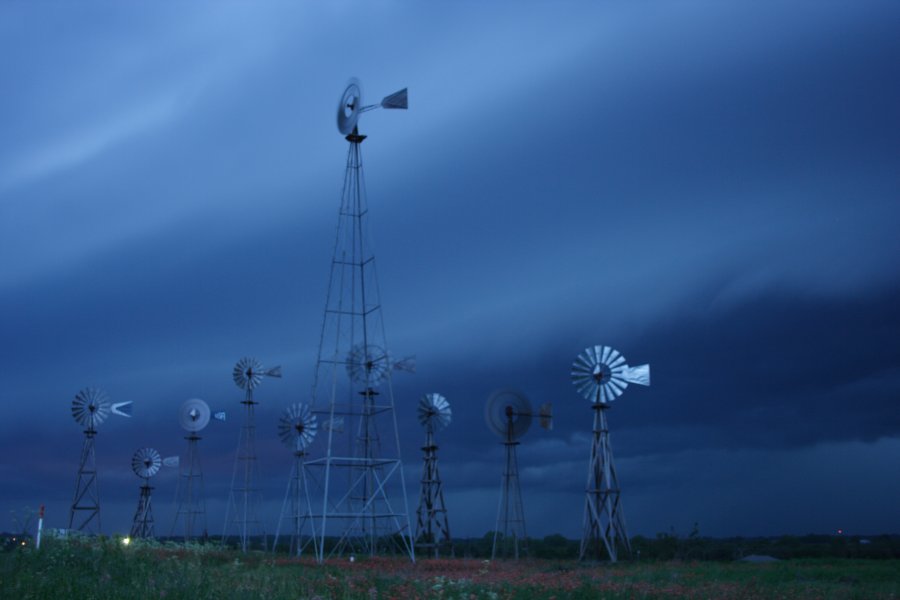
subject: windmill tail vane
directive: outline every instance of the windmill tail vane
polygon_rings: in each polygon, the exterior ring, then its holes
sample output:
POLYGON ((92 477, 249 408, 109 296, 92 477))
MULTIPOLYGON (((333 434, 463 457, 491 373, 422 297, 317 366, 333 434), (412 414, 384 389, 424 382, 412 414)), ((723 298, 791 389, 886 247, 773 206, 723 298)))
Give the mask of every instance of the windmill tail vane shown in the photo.
POLYGON ((111 412, 116 415, 124 417, 132 417, 132 413, 133 401, 126 401, 124 402, 113 403, 110 408, 111 412))

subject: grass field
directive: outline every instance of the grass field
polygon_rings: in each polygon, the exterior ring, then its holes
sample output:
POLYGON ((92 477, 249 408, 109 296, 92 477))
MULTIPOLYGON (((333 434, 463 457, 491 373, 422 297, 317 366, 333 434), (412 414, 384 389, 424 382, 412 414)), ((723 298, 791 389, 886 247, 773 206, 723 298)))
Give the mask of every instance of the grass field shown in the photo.
POLYGON ((140 598, 195 599, 240 599, 445 598, 450 599, 561 598, 824 598, 900 598, 900 560, 825 559, 793 560, 764 564, 726 562, 637 562, 591 565, 568 561, 486 561, 467 559, 420 560, 415 564, 400 558, 336 559, 319 566, 306 559, 298 560, 265 553, 244 554, 218 547, 133 542, 129 547, 114 539, 46 540, 40 551, 28 547, 0 553, 0 598, 38 598, 133 599, 140 598))

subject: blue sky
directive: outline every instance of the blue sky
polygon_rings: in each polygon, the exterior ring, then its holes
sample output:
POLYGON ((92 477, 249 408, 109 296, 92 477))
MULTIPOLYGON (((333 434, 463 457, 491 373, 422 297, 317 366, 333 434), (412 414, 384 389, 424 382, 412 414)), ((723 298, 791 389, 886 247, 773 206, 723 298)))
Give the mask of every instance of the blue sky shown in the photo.
MULTIPOLYGON (((274 437, 274 422, 284 405, 306 399, 314 366, 347 146, 334 127, 335 104, 349 76, 358 76, 369 99, 409 86, 410 110, 367 114, 362 121, 371 228, 388 338, 395 353, 417 355, 418 373, 395 378, 409 496, 416 500, 421 438, 413 407, 421 393, 441 391, 453 404, 454 422, 438 439, 452 532, 477 537, 493 526, 502 449, 483 424, 482 405, 493 390, 512 386, 556 406, 556 428, 531 432, 519 452, 529 533, 579 535, 590 410, 568 381, 571 361, 588 344, 614 345, 634 364, 652 364, 653 387, 630 390, 609 416, 630 532, 700 529, 710 535, 756 535, 834 531, 898 532, 900 445, 900 380, 899 145, 900 8, 890 2, 674 3, 459 4, 383 3, 5 4, 0 9, 0 257, 2 363, 2 513, 46 503, 50 527, 66 525, 81 437, 67 406, 78 389, 93 384, 135 404, 135 418, 105 422, 98 439, 105 530, 127 531, 140 485, 128 466, 134 448, 148 444, 170 455, 184 450, 175 415, 182 400, 196 395, 236 415, 241 392, 230 382, 231 367, 244 354, 284 367, 285 379, 266 383, 260 417, 266 498, 279 503, 290 460, 274 437), (579 517, 563 524, 553 515, 561 505, 579 517)), ((211 532, 219 529, 239 423, 234 419, 206 431, 211 532)), ((169 521, 174 474, 158 477, 158 520, 169 521)))

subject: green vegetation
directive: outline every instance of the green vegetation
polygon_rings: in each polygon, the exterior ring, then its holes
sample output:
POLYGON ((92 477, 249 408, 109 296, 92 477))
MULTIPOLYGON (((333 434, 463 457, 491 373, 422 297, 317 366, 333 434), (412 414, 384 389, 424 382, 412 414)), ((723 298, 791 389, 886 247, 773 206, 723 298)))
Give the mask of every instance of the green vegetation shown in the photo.
POLYGON ((438 598, 482 599, 523 598, 900 598, 900 561, 893 559, 800 559, 763 564, 687 561, 633 561, 616 564, 587 564, 569 560, 490 561, 473 559, 420 560, 415 565, 401 558, 334 559, 321 566, 308 559, 298 560, 267 553, 242 554, 222 546, 134 541, 126 546, 120 539, 100 538, 47 539, 40 550, 22 546, 0 553, 0 594, 3 598, 184 599, 223 599, 438 598))

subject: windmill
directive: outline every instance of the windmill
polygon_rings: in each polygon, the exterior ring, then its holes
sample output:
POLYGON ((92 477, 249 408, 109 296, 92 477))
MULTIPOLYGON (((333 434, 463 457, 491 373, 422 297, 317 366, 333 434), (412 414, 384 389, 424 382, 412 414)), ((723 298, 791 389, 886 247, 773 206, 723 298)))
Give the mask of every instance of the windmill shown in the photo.
POLYGON ((316 515, 317 561, 323 562, 326 534, 336 539, 331 555, 348 551, 372 555, 385 548, 397 550, 415 560, 392 384, 392 372, 414 368, 411 358, 395 362, 387 352, 374 257, 367 244, 367 206, 360 147, 366 136, 358 132, 359 115, 375 108, 407 109, 407 89, 387 96, 377 105, 363 105, 361 84, 353 78, 347 86, 338 105, 337 127, 349 144, 341 204, 311 398, 312 410, 322 418, 325 456, 306 461, 307 468, 316 472, 317 498, 321 498, 321 511, 316 515))
POLYGON ((95 448, 94 442, 98 426, 111 414, 130 418, 132 402, 128 401, 110 404, 106 393, 97 388, 87 387, 78 392, 71 404, 71 412, 76 422, 84 428, 84 440, 76 480, 74 496, 70 511, 68 528, 83 531, 87 529, 100 533, 101 529, 99 488, 97 474, 95 448))
POLYGON ((240 433, 235 459, 231 489, 226 509, 225 527, 222 538, 225 542, 230 524, 237 528, 242 552, 246 552, 250 542, 250 537, 255 534, 262 536, 262 548, 266 548, 265 530, 259 514, 262 502, 260 490, 258 486, 259 471, 255 445, 255 433, 254 406, 259 403, 254 400, 253 393, 265 377, 281 378, 281 367, 266 369, 255 358, 245 357, 237 362, 232 373, 234 383, 245 392, 245 398, 240 402, 245 406, 244 420, 240 433))
MULTIPOLYGON (((316 436, 318 425, 316 415, 312 414, 307 404, 297 403, 285 409, 278 422, 278 434, 283 443, 293 451, 294 461, 273 543, 273 552, 277 547, 283 521, 288 520, 291 528, 290 533, 289 554, 300 556, 306 544, 303 540, 303 528, 308 521, 312 527, 312 506, 306 476, 304 461, 308 448, 316 436)), ((316 537, 313 529, 307 543, 311 540, 315 553, 316 537)))
POLYGON ((491 555, 492 560, 496 557, 498 548, 498 536, 501 542, 501 553, 511 548, 514 558, 518 559, 520 554, 520 544, 524 552, 527 541, 526 526, 519 480, 516 447, 520 444, 519 439, 529 430, 533 416, 538 416, 541 428, 552 429, 552 408, 550 403, 543 404, 536 415, 533 411, 529 401, 523 394, 510 390, 503 390, 494 393, 489 399, 485 407, 485 417, 488 427, 500 437, 505 448, 506 460, 501 482, 500 497, 491 555))
MULTIPOLYGON (((195 537, 195 527, 200 527, 204 539, 207 533, 206 511, 204 485, 198 443, 201 438, 199 434, 209 423, 211 414, 208 404, 201 399, 193 398, 185 401, 179 409, 179 424, 188 434, 185 438, 187 442, 187 460, 182 464, 177 486, 175 499, 176 509, 170 535, 174 536, 180 519, 183 524, 183 537, 186 542, 195 537)), ((226 412, 217 412, 211 416, 217 420, 225 422, 226 412)))
POLYGON ((151 495, 153 488, 150 484, 150 480, 159 470, 162 464, 161 456, 155 449, 146 447, 137 450, 132 457, 132 471, 143 480, 140 490, 139 502, 133 520, 130 536, 134 538, 154 538, 154 521, 152 512, 151 495))
POLYGON ((446 427, 451 422, 451 408, 445 397, 436 393, 428 393, 421 398, 418 407, 418 419, 426 431, 426 441, 422 449, 424 453, 424 461, 419 505, 417 511, 417 521, 415 539, 415 547, 432 551, 435 558, 439 557, 439 548, 444 545, 452 551, 447 512, 443 495, 443 488, 437 461, 437 446, 434 441, 434 433, 446 427))
POLYGON ((648 364, 630 368, 622 354, 610 347, 597 345, 586 349, 573 363, 571 375, 573 383, 581 394, 592 403, 594 414, 591 453, 587 481, 582 540, 579 555, 580 560, 584 560, 588 553, 593 553, 599 558, 606 554, 611 562, 616 562, 620 549, 630 556, 631 550, 620 500, 620 490, 612 453, 606 415, 606 411, 611 407, 610 403, 621 395, 629 383, 650 386, 650 369, 648 364))

